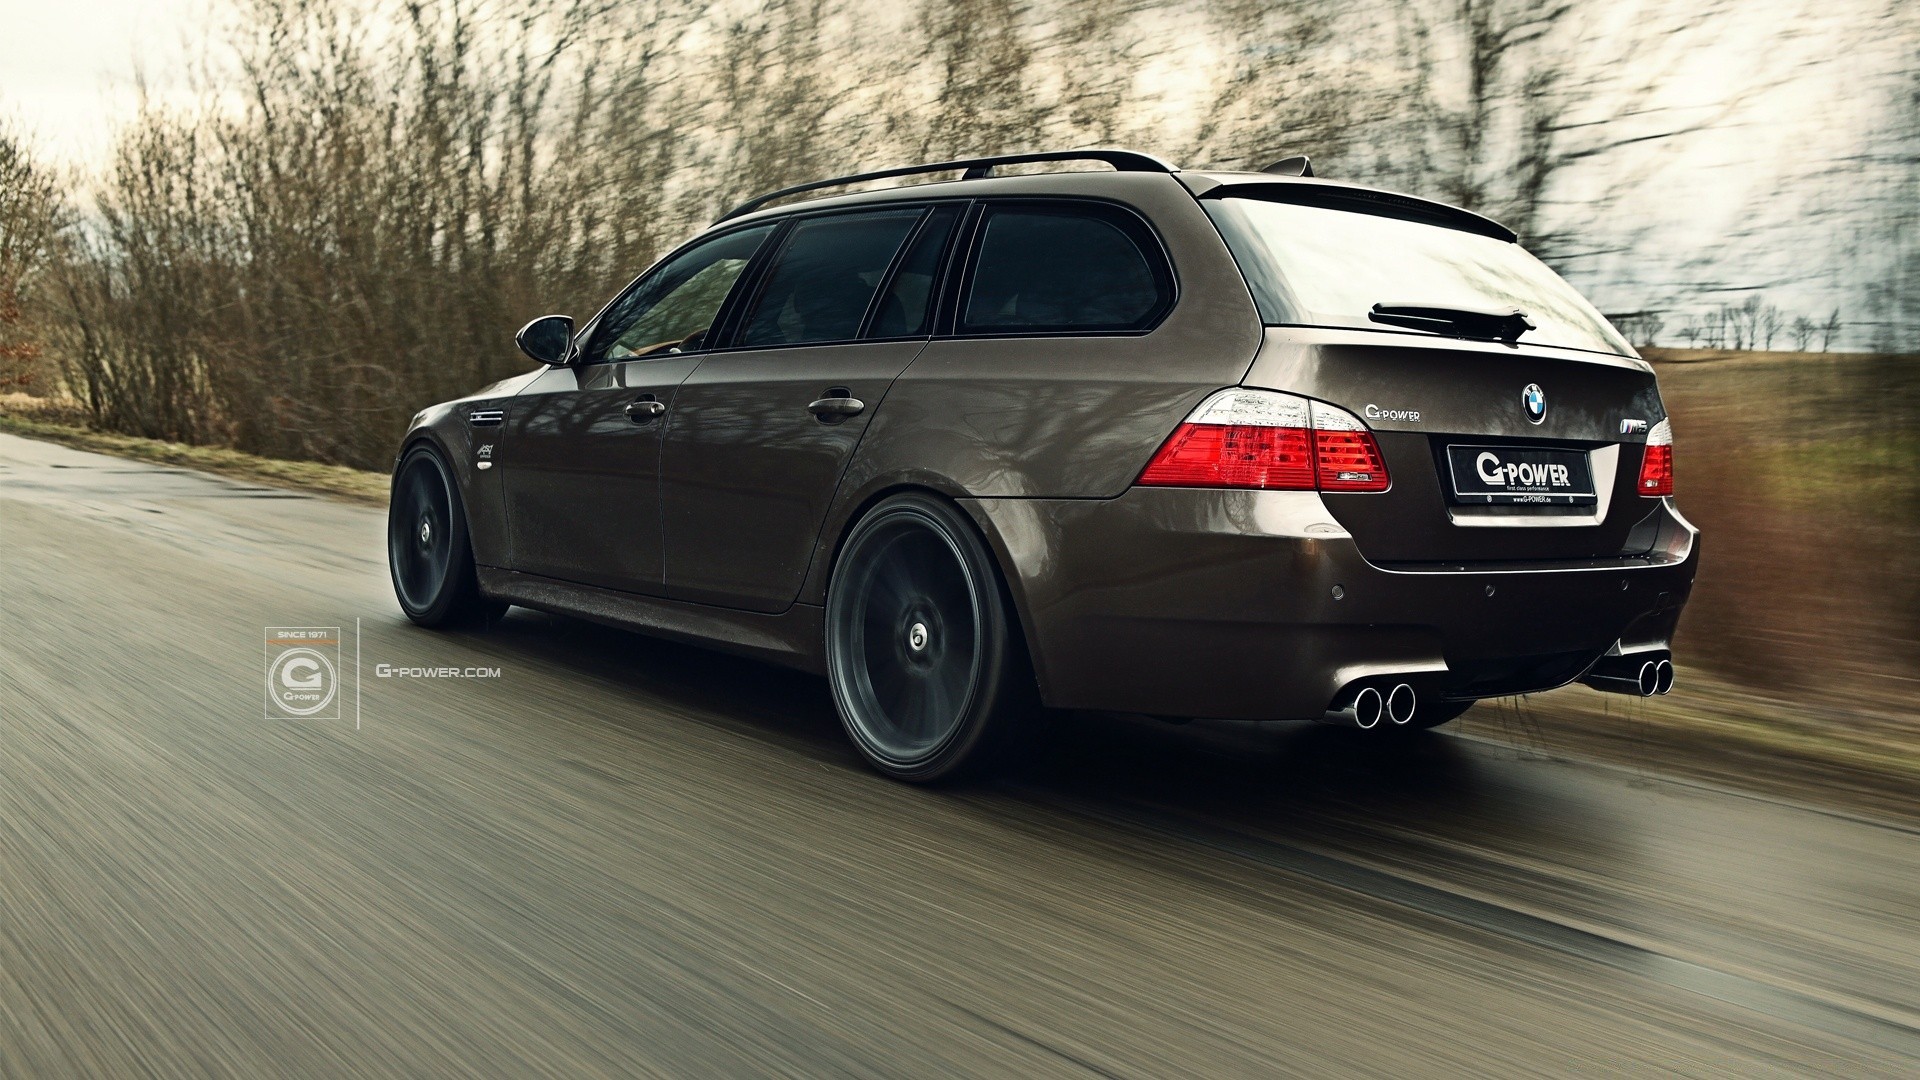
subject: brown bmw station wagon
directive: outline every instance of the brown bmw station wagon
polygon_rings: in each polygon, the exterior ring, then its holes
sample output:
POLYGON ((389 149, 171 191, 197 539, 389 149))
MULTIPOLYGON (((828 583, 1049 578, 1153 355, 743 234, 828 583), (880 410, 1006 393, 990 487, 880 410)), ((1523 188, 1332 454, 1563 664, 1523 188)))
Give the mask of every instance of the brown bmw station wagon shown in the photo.
POLYGON ((1641 696, 1671 689, 1670 638, 1697 571, 1698 533, 1672 506, 1672 436, 1652 370, 1585 300, 1490 219, 1431 201, 1317 179, 1298 157, 1257 173, 1189 172, 1133 151, 1101 150, 974 159, 826 180, 756 198, 656 264, 578 329, 565 315, 533 320, 517 341, 542 368, 420 412, 405 435, 393 482, 388 554, 404 613, 425 626, 488 620, 515 604, 729 649, 824 674, 848 734, 869 763, 899 779, 934 780, 988 763, 1033 725, 1037 706, 1244 720, 1315 719, 1388 733, 1441 725, 1479 699, 1584 683, 1641 696), (791 203, 790 196, 836 186, 944 171, 960 178, 791 203), (995 175, 1003 166, 1100 162, 1110 169, 995 175))

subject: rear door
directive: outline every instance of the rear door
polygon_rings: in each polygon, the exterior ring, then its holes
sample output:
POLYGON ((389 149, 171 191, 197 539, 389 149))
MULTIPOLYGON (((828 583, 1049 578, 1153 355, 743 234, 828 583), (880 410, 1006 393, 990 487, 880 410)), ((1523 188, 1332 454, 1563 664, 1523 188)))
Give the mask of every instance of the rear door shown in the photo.
POLYGON ((812 215, 796 219, 744 303, 725 348, 706 357, 675 394, 662 452, 662 503, 668 596, 761 612, 781 612, 797 597, 827 510, 853 451, 891 385, 926 344, 931 296, 964 205, 946 204, 933 207, 888 207, 812 215))
POLYGON ((493 458, 500 473, 510 545, 509 566, 523 572, 626 591, 659 594, 664 580, 659 514, 660 436, 677 387, 698 365, 711 326, 747 264, 775 227, 765 224, 702 241, 663 262, 610 305, 590 331, 579 362, 542 373, 508 404, 504 431, 493 458))

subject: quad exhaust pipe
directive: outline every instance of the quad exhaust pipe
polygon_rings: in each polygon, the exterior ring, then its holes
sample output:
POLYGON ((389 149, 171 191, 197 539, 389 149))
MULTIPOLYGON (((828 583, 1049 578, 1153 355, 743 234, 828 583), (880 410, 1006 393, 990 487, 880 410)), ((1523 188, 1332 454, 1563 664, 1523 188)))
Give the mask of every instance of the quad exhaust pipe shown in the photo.
POLYGON ((1395 725, 1405 725, 1413 719, 1417 706, 1417 696, 1409 684, 1399 683, 1393 687, 1387 696, 1387 706, 1389 717, 1395 725))
POLYGON ((1409 684, 1403 682, 1395 684, 1362 685, 1345 707, 1328 711, 1322 719, 1324 723, 1370 730, 1380 726, 1385 722, 1393 726, 1405 725, 1414 718, 1418 702, 1417 694, 1409 684))
POLYGON ((1673 665, 1666 655, 1635 655, 1603 657, 1580 681, 1585 685, 1601 691, 1643 697, 1669 694, 1673 688, 1675 676, 1673 665))

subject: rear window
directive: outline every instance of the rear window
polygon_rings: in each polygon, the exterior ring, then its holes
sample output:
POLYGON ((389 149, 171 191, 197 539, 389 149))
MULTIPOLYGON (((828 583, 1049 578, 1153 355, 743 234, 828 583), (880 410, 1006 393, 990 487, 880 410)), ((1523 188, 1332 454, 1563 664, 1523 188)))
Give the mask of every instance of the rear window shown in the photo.
POLYGON ((910 231, 926 212, 920 208, 832 215, 799 220, 789 234, 745 320, 736 345, 762 347, 854 339, 880 280, 910 231))
POLYGON ((956 331, 965 334, 1061 334, 1138 331, 1156 321, 1171 301, 1171 277, 1158 255, 1158 246, 1139 219, 1119 209, 1089 205, 1052 207, 1015 205, 994 207, 987 213, 977 261, 956 331))
POLYGON ((1517 244, 1455 229, 1356 211, 1229 197, 1203 201, 1245 275, 1266 324, 1350 326, 1389 331, 1397 329, 1368 318, 1374 303, 1476 308, 1519 307, 1536 327, 1520 339, 1525 343, 1631 355, 1633 350, 1585 299, 1560 277, 1517 244))

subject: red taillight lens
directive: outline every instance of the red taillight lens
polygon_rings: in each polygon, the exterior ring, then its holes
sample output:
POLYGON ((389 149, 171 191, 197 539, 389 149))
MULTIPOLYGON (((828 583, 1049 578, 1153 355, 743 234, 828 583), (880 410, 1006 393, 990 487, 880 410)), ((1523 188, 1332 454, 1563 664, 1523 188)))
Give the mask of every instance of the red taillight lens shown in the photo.
POLYGON ((1308 490, 1314 488, 1314 467, 1310 433, 1307 429, 1244 425, 1217 425, 1182 423, 1143 472, 1139 482, 1146 485, 1308 490))
POLYGON ((1673 451, 1670 421, 1662 420, 1651 429, 1644 451, 1637 487, 1638 493, 1647 498, 1673 495, 1673 451))
POLYGON ((1388 484, 1387 472, 1376 441, 1370 432, 1315 430, 1314 435, 1319 489, 1326 491, 1349 492, 1374 492, 1387 490, 1388 484))
POLYGON ((1234 389, 1215 394, 1202 404, 1175 430, 1145 469, 1138 481, 1141 485, 1367 492, 1387 490, 1390 482, 1380 450, 1371 432, 1354 416, 1332 407, 1277 392, 1234 389))

